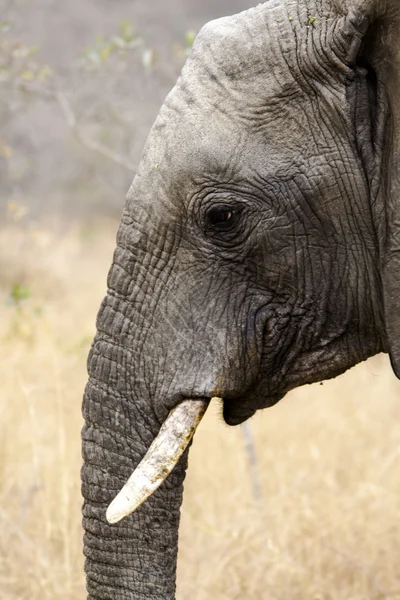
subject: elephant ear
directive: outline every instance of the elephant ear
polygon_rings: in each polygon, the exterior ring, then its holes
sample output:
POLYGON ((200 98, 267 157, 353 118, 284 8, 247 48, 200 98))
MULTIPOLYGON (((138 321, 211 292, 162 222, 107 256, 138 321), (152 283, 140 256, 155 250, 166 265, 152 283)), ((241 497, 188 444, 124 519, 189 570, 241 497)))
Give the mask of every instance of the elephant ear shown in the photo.
POLYGON ((383 151, 383 158, 380 170, 380 204, 384 207, 383 216, 384 222, 380 235, 381 273, 382 277, 384 312, 389 352, 393 369, 397 377, 400 378, 400 3, 396 0, 377 0, 378 8, 382 7, 383 11, 372 25, 372 34, 365 50, 371 54, 367 57, 376 73, 378 85, 383 89, 381 95, 387 97, 388 115, 383 124, 380 145, 383 151))
MULTIPOLYGON (((387 21, 382 26, 383 31, 387 37, 382 43, 382 56, 377 57, 377 62, 385 60, 383 72, 383 82, 388 94, 391 115, 389 129, 383 143, 388 145, 389 154, 386 169, 386 215, 386 234, 381 252, 382 264, 381 263, 386 327, 390 355, 393 369, 397 377, 400 378, 400 6, 393 7, 393 11, 387 15, 387 21)), ((378 63, 377 70, 381 68, 378 63)), ((393 1, 398 4, 398 0, 393 1)))
MULTIPOLYGON (((373 120, 372 128, 374 153, 372 173, 370 177, 371 201, 379 245, 384 315, 388 349, 394 373, 400 379, 400 0, 334 0, 342 25, 339 29, 340 44, 343 58, 350 66, 367 68, 371 88, 369 109, 373 120)), ((361 130, 365 122, 361 117, 357 126, 361 130)))

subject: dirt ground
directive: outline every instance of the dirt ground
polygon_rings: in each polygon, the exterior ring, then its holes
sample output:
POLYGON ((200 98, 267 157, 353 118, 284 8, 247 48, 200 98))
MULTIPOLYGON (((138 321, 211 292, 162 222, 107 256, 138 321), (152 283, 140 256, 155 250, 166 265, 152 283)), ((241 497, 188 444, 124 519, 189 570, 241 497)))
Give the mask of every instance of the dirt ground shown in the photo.
MULTIPOLYGON (((36 81, 0 81, 0 562, 0 600, 77 600, 85 597, 83 574, 80 481, 81 398, 86 379, 86 358, 94 331, 95 317, 103 295, 113 250, 118 217, 148 130, 184 59, 185 32, 199 29, 206 20, 252 6, 252 1, 117 0, 0 0, 0 21, 11 21, 10 32, 0 34, 0 59, 3 42, 39 48, 34 59, 51 67, 57 85, 76 113, 81 132, 129 161, 133 169, 123 167, 76 140, 58 102, 35 89, 36 81), (143 54, 129 53, 97 70, 81 69, 82 52, 100 35, 108 40, 124 20, 132 21, 143 42, 141 51, 151 50, 156 59, 152 70, 143 67, 143 54)), ((335 380, 292 392, 281 403, 250 420, 257 465, 251 470, 243 429, 224 426, 218 406, 210 410, 195 437, 185 488, 178 568, 178 600, 400 600, 400 419, 399 384, 392 373, 386 356, 378 356, 335 380)))

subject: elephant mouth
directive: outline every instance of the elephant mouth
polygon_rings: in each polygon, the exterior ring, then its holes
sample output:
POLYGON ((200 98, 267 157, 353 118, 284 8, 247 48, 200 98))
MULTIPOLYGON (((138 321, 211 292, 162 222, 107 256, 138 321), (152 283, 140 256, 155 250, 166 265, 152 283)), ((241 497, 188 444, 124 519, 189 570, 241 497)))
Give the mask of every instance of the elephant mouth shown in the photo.
POLYGON ((223 407, 223 417, 226 423, 231 426, 236 426, 241 424, 250 418, 261 408, 271 407, 280 401, 286 394, 286 390, 282 391, 275 391, 266 394, 264 390, 264 382, 256 382, 253 386, 249 387, 247 391, 239 396, 229 397, 224 396, 223 407))
POLYGON ((249 407, 239 402, 235 399, 233 400, 229 398, 224 398, 223 405, 223 417, 225 421, 228 425, 233 426, 239 425, 250 418, 254 415, 257 409, 253 407, 249 407))
MULTIPOLYGON (((202 397, 185 398, 171 410, 145 455, 124 486, 108 507, 106 517, 110 524, 115 524, 135 511, 154 493, 167 478, 179 461, 189 444, 211 401, 216 400, 223 403, 223 416, 226 423, 232 426, 239 425, 254 415, 259 407, 259 386, 255 384, 239 397, 224 394, 223 400, 219 397, 210 398, 202 397)), ((266 405, 271 406, 280 400, 286 394, 276 394, 268 397, 266 405)))
POLYGON ((140 463, 119 493, 107 509, 106 517, 109 523, 114 524, 131 514, 145 502, 158 488, 166 479, 178 462, 191 440, 210 403, 209 399, 188 399, 182 402, 172 410, 140 463))

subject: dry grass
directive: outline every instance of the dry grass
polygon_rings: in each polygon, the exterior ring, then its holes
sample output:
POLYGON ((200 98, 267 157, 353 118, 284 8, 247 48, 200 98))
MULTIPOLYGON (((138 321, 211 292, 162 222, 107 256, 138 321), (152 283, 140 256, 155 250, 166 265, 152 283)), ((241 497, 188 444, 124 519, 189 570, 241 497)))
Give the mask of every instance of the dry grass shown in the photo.
MULTIPOLYGON (((378 357, 334 381, 294 392, 277 406, 252 420, 263 498, 254 501, 242 431, 224 426, 216 408, 208 414, 197 435, 191 455, 182 519, 178 584, 178 600, 241 600, 252 599, 285 600, 400 600, 400 417, 399 385, 391 373, 386 357, 378 357)), ((23 230, 9 226, 0 235, 0 362, 1 376, 0 425, 0 600, 68 600, 84 598, 81 544, 79 473, 80 461, 81 397, 86 378, 85 361, 114 243, 114 233, 109 226, 90 232, 71 230, 65 234, 23 230), (32 297, 19 303, 5 304, 14 283, 27 285, 32 297)))

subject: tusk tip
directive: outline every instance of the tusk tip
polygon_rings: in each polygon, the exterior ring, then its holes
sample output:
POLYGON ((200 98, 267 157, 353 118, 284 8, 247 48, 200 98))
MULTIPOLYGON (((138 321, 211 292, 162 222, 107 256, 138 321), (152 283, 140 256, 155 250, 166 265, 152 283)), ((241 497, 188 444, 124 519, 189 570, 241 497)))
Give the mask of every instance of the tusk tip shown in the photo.
POLYGON ((114 513, 109 507, 106 512, 106 519, 108 523, 112 525, 117 523, 124 517, 114 513))
POLYGON ((131 505, 128 498, 121 498, 117 496, 107 509, 106 514, 106 519, 109 524, 116 524, 131 513, 132 511, 131 505))

